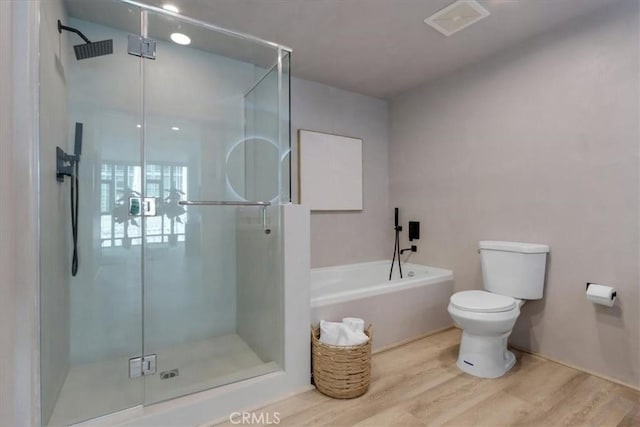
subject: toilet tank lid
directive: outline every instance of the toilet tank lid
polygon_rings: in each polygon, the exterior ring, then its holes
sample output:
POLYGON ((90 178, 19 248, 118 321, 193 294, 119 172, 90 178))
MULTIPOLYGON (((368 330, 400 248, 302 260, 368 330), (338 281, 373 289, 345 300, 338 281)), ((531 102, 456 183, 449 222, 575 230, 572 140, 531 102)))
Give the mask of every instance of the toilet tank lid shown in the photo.
POLYGON ((503 251, 515 252, 524 253, 545 253, 549 252, 549 246, 542 244, 525 243, 519 242, 495 241, 479 241, 479 248, 481 249, 503 251))

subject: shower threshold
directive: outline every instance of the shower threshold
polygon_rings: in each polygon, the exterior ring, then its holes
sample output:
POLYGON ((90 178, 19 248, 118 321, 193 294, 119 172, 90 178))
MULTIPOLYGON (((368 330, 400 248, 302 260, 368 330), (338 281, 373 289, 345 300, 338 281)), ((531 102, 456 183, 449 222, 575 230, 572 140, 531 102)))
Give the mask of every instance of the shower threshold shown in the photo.
POLYGON ((179 369, 179 375, 168 379, 162 379, 159 374, 132 379, 128 375, 128 357, 123 357, 72 367, 69 371, 48 425, 52 427, 65 426, 128 409, 140 405, 143 394, 146 405, 152 404, 231 383, 277 371, 280 367, 274 362, 263 362, 237 333, 158 350, 158 372, 179 369))

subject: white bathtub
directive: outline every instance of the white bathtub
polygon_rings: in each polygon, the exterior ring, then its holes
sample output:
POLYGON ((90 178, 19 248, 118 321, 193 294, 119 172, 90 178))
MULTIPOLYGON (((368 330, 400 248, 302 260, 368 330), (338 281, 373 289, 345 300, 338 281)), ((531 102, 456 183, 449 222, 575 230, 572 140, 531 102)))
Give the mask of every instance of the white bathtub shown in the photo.
POLYGON ((449 299, 453 291, 453 273, 449 270, 408 263, 402 265, 404 279, 400 279, 397 263, 394 267, 393 279, 389 282, 390 261, 378 261, 348 265, 312 269, 310 294, 311 302, 311 319, 314 324, 322 320, 338 321, 345 317, 359 317, 364 319, 367 324, 373 324, 374 337, 373 342, 373 350, 399 344, 437 330, 452 326, 453 323, 447 311, 449 299))

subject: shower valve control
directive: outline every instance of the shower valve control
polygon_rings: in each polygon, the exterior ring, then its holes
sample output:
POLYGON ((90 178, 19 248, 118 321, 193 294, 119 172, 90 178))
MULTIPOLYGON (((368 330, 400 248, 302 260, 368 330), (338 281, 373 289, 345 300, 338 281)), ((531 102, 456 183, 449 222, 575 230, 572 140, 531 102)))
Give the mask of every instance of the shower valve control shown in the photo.
POLYGON ((408 235, 409 241, 417 240, 420 239, 420 222, 416 221, 409 221, 409 230, 408 235))
POLYGON ((129 359, 129 378, 136 378, 138 377, 152 375, 156 373, 156 364, 157 356, 154 354, 141 357, 133 358, 129 359))

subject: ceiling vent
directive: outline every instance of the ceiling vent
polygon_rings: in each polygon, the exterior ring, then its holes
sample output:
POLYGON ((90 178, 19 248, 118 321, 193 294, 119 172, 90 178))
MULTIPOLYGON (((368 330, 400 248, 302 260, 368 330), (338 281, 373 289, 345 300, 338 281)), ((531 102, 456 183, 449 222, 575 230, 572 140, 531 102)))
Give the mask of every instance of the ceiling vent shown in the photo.
POLYGON ((446 36, 449 36, 471 25, 488 16, 490 13, 476 1, 472 0, 458 0, 423 21, 446 36))

